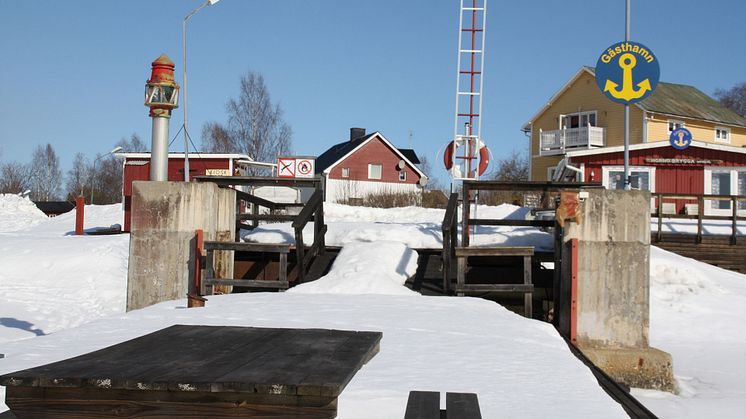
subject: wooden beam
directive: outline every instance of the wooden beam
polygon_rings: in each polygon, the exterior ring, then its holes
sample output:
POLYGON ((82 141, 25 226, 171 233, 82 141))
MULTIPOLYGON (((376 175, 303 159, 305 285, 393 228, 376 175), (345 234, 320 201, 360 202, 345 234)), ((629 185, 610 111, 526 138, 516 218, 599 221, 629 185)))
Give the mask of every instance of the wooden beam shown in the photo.
POLYGON ((521 226, 544 227, 555 227, 555 220, 521 220, 499 219, 487 219, 475 218, 469 220, 469 225, 481 225, 504 226, 521 226))
POLYGON ((268 244, 258 243, 236 242, 208 241, 204 241, 204 249, 209 251, 216 250, 234 251, 257 252, 288 253, 290 248, 290 244, 268 244))
POLYGON ((532 256, 534 253, 534 246, 501 246, 499 247, 456 247, 456 257, 483 256, 532 256))
POLYGON ((262 280, 234 279, 218 278, 208 278, 205 282, 210 285, 228 285, 236 287, 254 288, 271 288, 288 289, 288 281, 262 280))
POLYGON ((530 293, 534 292, 534 287, 532 284, 526 285, 528 284, 457 284, 456 289, 457 292, 507 292, 530 293))

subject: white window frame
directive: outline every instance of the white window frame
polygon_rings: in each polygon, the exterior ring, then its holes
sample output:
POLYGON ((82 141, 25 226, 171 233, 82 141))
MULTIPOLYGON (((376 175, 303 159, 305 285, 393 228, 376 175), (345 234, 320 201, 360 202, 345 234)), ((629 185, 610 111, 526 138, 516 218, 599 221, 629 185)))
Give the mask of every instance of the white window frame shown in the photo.
POLYGON ((342 168, 342 175, 340 175, 344 178, 349 178, 349 168, 342 168))
POLYGON ((731 129, 726 127, 716 126, 715 129, 715 134, 714 141, 720 143, 730 144, 731 140, 731 129), (725 133, 725 138, 721 138, 721 133, 725 133))
POLYGON ((399 173, 399 181, 404 182, 407 180, 407 172, 404 170, 400 170, 399 173))
POLYGON ((368 166, 368 179, 371 180, 381 180, 382 178, 382 166, 381 164, 377 164, 369 163, 368 166), (378 172, 378 176, 376 177, 373 176, 373 168, 377 168, 378 172))
MULTIPOLYGON (((712 173, 730 173, 730 177, 731 193, 728 195, 737 195, 738 185, 738 172, 746 172, 746 167, 735 167, 713 166, 704 166, 704 194, 706 195, 711 194, 712 186, 712 173)), ((723 215, 727 216, 732 215, 732 209, 729 204, 727 209, 712 208, 713 200, 704 199, 704 204, 705 208, 704 215, 723 215)), ((746 216, 746 210, 739 209, 736 213, 740 216, 746 216)))
MULTIPOLYGON (((656 180, 655 176, 656 172, 656 168, 652 166, 629 166, 630 175, 634 172, 647 172, 649 175, 649 182, 650 192, 653 193, 655 192, 655 186, 656 180)), ((609 176, 611 171, 624 171, 624 166, 602 166, 602 184, 606 189, 610 189, 610 181, 609 176)))
POLYGON ((549 166, 551 167, 547 167, 547 175, 546 180, 549 182, 551 182, 553 178, 554 173, 556 170, 556 166, 549 166))
MULTIPOLYGON (((579 123, 579 127, 585 127, 580 123, 582 120, 582 116, 587 115, 594 115, 594 125, 590 125, 596 127, 598 126, 598 112, 596 110, 588 111, 578 112, 567 114, 561 114, 559 117, 559 129, 566 129, 562 124, 564 118, 566 118, 574 116, 578 116, 579 123)), ((571 128, 566 128, 569 129, 571 128)))
POLYGON ((672 130, 671 125, 672 124, 679 124, 679 128, 685 128, 686 126, 685 122, 681 120, 680 120, 671 119, 667 120, 667 130, 668 134, 671 134, 676 128, 675 126, 672 130))

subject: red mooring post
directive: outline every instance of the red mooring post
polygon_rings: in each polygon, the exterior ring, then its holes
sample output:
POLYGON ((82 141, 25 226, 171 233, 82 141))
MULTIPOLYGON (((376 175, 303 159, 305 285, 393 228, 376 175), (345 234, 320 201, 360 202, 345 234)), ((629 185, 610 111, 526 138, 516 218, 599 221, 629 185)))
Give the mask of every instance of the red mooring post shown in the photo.
POLYGON ((84 215, 84 211, 85 201, 84 197, 80 196, 76 198, 76 214, 75 235, 83 235, 84 215))
POLYGON ((201 261, 203 254, 203 229, 198 229, 195 233, 195 247, 194 251, 195 256, 194 267, 194 277, 190 284, 187 296, 188 308, 200 307, 204 307, 207 300, 201 296, 201 273, 202 265, 201 261))
POLYGON ((574 238, 570 240, 571 244, 571 311, 570 340, 575 346, 577 343, 577 306, 578 292, 577 288, 578 286, 577 282, 578 270, 578 238, 574 238))

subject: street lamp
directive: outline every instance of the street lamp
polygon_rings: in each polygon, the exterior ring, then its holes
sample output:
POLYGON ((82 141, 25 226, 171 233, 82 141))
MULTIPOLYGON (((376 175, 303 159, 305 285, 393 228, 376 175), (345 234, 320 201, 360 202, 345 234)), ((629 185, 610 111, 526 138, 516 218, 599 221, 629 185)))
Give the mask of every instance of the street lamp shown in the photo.
POLYGON ((184 148, 185 152, 184 161, 184 177, 185 182, 189 182, 189 160, 188 155, 189 145, 188 122, 188 112, 187 89, 187 62, 186 43, 187 21, 204 7, 210 5, 216 4, 219 0, 207 0, 187 15, 183 21, 183 73, 184 119, 183 124, 184 134, 184 148))
POLYGON ((95 184, 93 181, 93 177, 95 173, 95 169, 97 161, 109 155, 113 154, 122 150, 122 146, 118 146, 107 153, 96 158, 94 161, 91 174, 90 175, 91 190, 90 197, 91 195, 90 204, 93 205, 94 203, 94 194, 95 184))

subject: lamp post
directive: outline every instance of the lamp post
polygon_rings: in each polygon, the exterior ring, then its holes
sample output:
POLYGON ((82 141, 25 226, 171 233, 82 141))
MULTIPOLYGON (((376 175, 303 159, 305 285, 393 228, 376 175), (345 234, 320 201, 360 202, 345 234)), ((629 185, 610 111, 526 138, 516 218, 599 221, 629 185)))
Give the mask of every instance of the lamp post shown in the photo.
POLYGON ((207 0, 191 12, 184 18, 183 23, 182 39, 183 41, 183 78, 184 100, 184 118, 183 122, 184 136, 184 148, 185 152, 184 161, 184 177, 185 182, 189 182, 189 160, 188 156, 189 150, 188 115, 187 84, 187 55, 186 42, 187 24, 188 20, 206 6, 213 5, 220 0, 207 0))
POLYGON ((152 135, 150 181, 168 181, 168 141, 169 121, 173 109, 178 107, 178 95, 179 87, 174 80, 174 63, 163 53, 152 64, 151 78, 146 82, 145 103, 150 109, 149 115, 152 119, 152 135))
POLYGON ((96 158, 94 161, 91 174, 90 175, 91 190, 90 197, 90 204, 93 205, 94 203, 94 194, 95 184, 93 181, 93 177, 95 174, 96 163, 101 159, 107 156, 115 153, 122 150, 122 146, 118 146, 113 149, 107 153, 96 158))

